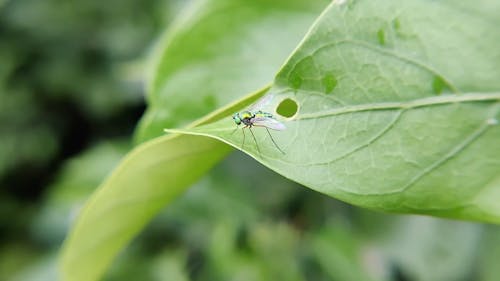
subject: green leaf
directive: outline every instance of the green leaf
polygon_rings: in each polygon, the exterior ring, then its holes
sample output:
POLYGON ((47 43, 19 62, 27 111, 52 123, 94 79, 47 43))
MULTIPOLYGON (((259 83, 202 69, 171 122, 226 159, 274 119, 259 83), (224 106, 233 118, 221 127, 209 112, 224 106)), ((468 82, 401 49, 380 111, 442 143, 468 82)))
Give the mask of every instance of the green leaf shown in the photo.
POLYGON ((194 136, 164 136, 139 146, 130 153, 113 173, 91 197, 79 215, 78 220, 64 246, 62 258, 62 274, 63 280, 97 280, 119 250, 156 214, 169 202, 205 173, 217 162, 230 151, 229 147, 224 145, 217 141, 194 136))
POLYGON ((253 1, 243 0, 212 0, 208 1, 193 1, 193 5, 185 13, 181 15, 171 29, 165 35, 162 42, 152 58, 153 63, 151 79, 148 84, 148 109, 140 124, 136 133, 136 140, 141 142, 163 134, 163 128, 181 127, 271 82, 272 78, 283 62, 296 46, 316 16, 328 4, 327 0, 280 0, 276 1, 260 0, 253 1))
MULTIPOLYGON (((164 134, 163 128, 169 124, 181 127, 248 92, 260 88, 271 80, 272 75, 297 43, 315 17, 315 11, 319 12, 318 5, 305 0, 279 1, 210 0, 197 2, 180 18, 166 37, 158 52, 148 95, 150 107, 138 130, 137 137, 141 142, 164 134), (269 44, 271 39, 278 40, 275 44, 269 44)), ((179 136, 164 136, 145 142, 128 154, 118 167, 91 197, 79 215, 75 225, 64 244, 61 261, 63 280, 97 280, 118 252, 145 224, 177 195, 198 179, 216 163, 231 151, 230 147, 220 142, 200 137, 183 135, 179 136)), ((233 113, 237 109, 248 105, 261 96, 267 87, 208 115, 190 126, 212 122, 233 113)))
MULTIPOLYGON (((230 147, 218 141, 197 136, 185 135, 167 135, 141 144, 128 154, 105 182, 94 192, 81 211, 64 244, 61 254, 61 273, 64 280, 96 280, 100 277, 119 251, 123 247, 163 208, 177 196, 206 173, 210 168, 227 155, 231 151, 230 147)), ((208 123, 226 116, 237 108, 249 103, 262 95, 269 88, 253 93, 237 103, 221 109, 190 125, 191 126, 208 123)))
POLYGON ((257 140, 253 140, 247 128, 244 148, 242 132, 232 134, 234 123, 228 118, 212 124, 191 129, 174 131, 216 138, 243 150, 265 165, 288 178, 320 192, 359 206, 391 212, 428 214, 440 216, 500 223, 500 125, 500 49, 496 47, 500 40, 499 17, 490 17, 487 9, 498 4, 486 0, 467 4, 450 1, 431 2, 418 0, 401 2, 357 0, 353 1, 334 1, 325 11, 278 74, 269 95, 275 96, 263 110, 274 113, 283 100, 292 99, 298 106, 298 112, 290 118, 277 118, 287 126, 286 131, 272 132, 274 140, 287 154, 282 155, 262 128, 252 128, 257 140))

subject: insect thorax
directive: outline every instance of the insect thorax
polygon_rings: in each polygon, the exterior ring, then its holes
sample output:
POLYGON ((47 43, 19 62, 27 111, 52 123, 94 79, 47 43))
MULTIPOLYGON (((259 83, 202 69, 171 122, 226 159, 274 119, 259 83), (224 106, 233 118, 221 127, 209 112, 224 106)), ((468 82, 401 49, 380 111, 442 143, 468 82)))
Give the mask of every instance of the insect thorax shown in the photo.
POLYGON ((248 111, 244 111, 240 113, 239 114, 240 119, 249 119, 254 117, 254 114, 252 112, 248 111))
MULTIPOLYGON (((246 125, 251 125, 251 118, 255 117, 254 116, 254 114, 252 112, 248 111, 242 111, 244 112, 237 113, 237 119, 240 121, 236 123, 238 124, 238 125, 242 123, 246 125)), ((234 120, 234 117, 233 118, 234 120)))

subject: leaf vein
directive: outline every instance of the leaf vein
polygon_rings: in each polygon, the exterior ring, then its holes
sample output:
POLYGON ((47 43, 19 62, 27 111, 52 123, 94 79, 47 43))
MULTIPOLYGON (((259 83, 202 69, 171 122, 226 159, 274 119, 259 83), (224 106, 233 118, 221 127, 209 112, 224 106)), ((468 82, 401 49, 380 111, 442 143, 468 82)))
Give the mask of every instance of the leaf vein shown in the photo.
POLYGON ((395 115, 393 119, 383 128, 370 139, 364 143, 354 148, 340 156, 328 161, 323 162, 311 163, 302 164, 300 163, 294 164, 300 166, 316 166, 329 165, 346 158, 347 157, 372 144, 379 139, 385 135, 388 131, 394 127, 394 126, 400 119, 405 110, 398 110, 395 115))
MULTIPOLYGON (((290 82, 290 76, 295 70, 298 64, 309 57, 313 57, 320 51, 327 48, 334 48, 342 44, 351 44, 355 46, 362 47, 379 53, 384 55, 398 59, 404 61, 431 73, 436 76, 439 76, 451 90, 455 93, 460 93, 457 87, 447 78, 442 74, 441 74, 435 69, 429 65, 414 58, 408 57, 402 54, 397 53, 397 52, 376 46, 368 42, 363 41, 355 39, 346 38, 334 42, 330 42, 320 46, 315 49, 308 54, 306 54, 293 63, 290 70, 286 75, 286 80, 290 82)), ((344 56, 339 56, 342 61, 344 56)))
MULTIPOLYGON (((481 123, 479 127, 474 131, 462 142, 453 147, 449 152, 429 166, 414 177, 405 185, 400 189, 395 192, 403 192, 407 190, 412 186, 419 180, 426 175, 444 164, 449 160, 457 155, 476 140, 492 126, 486 121, 481 123)), ((497 103, 494 107, 494 114, 491 115, 494 116, 498 113, 500 103, 497 103)))

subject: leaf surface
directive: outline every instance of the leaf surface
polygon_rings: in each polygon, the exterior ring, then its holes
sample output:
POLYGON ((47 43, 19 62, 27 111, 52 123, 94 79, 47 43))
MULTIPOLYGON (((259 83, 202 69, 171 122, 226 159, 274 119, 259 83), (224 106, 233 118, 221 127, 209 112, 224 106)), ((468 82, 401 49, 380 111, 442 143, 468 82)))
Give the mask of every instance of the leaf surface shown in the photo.
POLYGON ((493 18, 487 9, 498 6, 494 1, 483 1, 466 4, 453 1, 410 1, 400 2, 358 0, 354 1, 334 1, 319 18, 306 37, 280 71, 269 94, 275 98, 261 110, 273 113, 280 112, 280 103, 291 98, 298 106, 298 112, 290 118, 275 117, 288 128, 284 131, 272 131, 273 139, 287 153, 283 156, 274 145, 264 129, 254 127, 255 142, 247 128, 243 144, 243 132, 233 133, 234 124, 230 118, 183 132, 214 137, 241 149, 280 174, 315 190, 362 207, 394 212, 430 214, 440 216, 500 223, 500 96, 500 49, 496 47, 500 39, 500 18, 493 18))

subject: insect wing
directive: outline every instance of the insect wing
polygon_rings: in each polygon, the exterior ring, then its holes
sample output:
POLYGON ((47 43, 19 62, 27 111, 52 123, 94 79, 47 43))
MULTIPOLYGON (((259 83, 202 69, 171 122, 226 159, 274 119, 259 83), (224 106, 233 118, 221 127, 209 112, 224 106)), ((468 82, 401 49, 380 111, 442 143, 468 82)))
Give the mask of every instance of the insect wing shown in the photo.
POLYGON ((253 112, 256 111, 261 110, 266 106, 268 105, 270 101, 274 98, 274 96, 273 94, 269 94, 264 96, 255 103, 250 106, 248 110, 253 112))
POLYGON ((281 131, 286 129, 285 125, 275 119, 266 117, 255 117, 257 118, 253 118, 252 121, 253 126, 257 126, 264 127, 275 130, 281 131))

